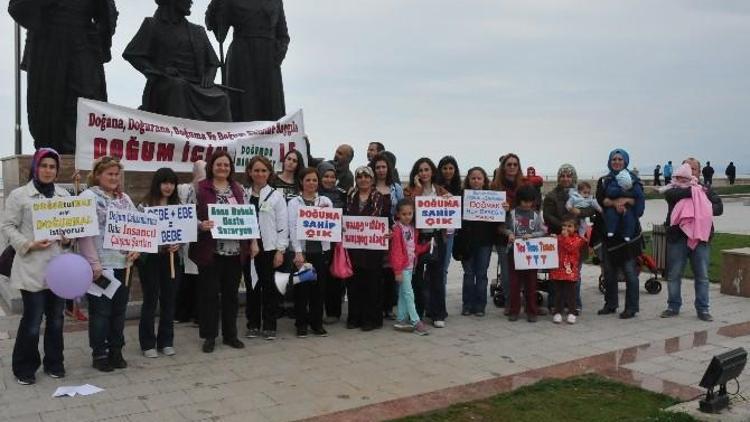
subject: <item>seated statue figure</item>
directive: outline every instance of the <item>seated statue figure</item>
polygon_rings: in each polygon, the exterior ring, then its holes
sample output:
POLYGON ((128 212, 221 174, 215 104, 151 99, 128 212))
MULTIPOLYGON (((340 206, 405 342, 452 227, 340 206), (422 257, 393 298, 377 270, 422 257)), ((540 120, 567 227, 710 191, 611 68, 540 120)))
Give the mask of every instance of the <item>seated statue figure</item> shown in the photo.
POLYGON ((156 0, 158 7, 153 17, 146 18, 137 33, 127 46, 122 57, 147 77, 147 81, 143 94, 141 110, 172 116, 205 121, 230 122, 231 118, 229 97, 223 90, 214 84, 214 80, 219 61, 203 27, 187 21, 186 17, 190 14, 192 0, 156 0))

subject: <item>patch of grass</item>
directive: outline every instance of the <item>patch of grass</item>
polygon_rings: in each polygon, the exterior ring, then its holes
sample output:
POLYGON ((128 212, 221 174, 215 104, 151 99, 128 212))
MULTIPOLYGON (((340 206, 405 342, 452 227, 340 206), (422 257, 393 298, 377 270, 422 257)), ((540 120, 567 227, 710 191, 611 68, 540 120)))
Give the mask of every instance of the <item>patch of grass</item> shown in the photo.
POLYGON ((677 402, 674 398, 608 380, 596 375, 587 375, 563 380, 544 380, 530 386, 523 387, 515 391, 498 395, 488 399, 469 403, 454 405, 445 409, 397 420, 402 422, 435 421, 467 421, 478 422, 491 421, 535 422, 554 421, 583 422, 617 421, 628 422, 692 422, 696 420, 688 415, 661 411, 677 402))
MULTIPOLYGON (((717 194, 721 195, 744 194, 750 194, 750 185, 734 185, 732 186, 727 186, 715 187, 714 190, 717 194)), ((656 192, 652 191, 649 185, 645 194, 646 199, 662 199, 664 198, 663 194, 656 192)))
MULTIPOLYGON (((715 233, 710 248, 709 277, 710 282, 719 282, 721 278, 722 256, 722 250, 731 249, 746 247, 750 246, 750 235, 731 234, 723 233, 715 233)), ((653 256, 653 243, 651 240, 651 232, 643 232, 647 242, 646 253, 653 256)), ((684 276, 687 278, 693 278, 692 269, 688 261, 684 276)))

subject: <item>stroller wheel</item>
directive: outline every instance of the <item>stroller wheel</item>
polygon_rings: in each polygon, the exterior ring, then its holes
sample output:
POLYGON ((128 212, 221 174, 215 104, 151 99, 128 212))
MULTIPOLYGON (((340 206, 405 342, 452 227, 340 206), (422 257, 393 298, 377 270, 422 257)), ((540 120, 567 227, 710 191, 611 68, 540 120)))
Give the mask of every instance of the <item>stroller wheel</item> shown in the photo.
POLYGON ((605 294, 605 283, 604 276, 603 274, 599 276, 598 285, 599 290, 601 294, 605 294))
POLYGON ((495 306, 499 308, 503 308, 505 306, 503 294, 498 294, 497 295, 493 295, 493 302, 495 306))
POLYGON ((538 306, 542 306, 544 303, 544 297, 542 293, 538 292, 536 292, 536 296, 537 304, 538 306))
POLYGON ((654 277, 648 279, 645 283, 645 288, 648 293, 653 294, 657 294, 661 292, 662 288, 662 284, 654 277))

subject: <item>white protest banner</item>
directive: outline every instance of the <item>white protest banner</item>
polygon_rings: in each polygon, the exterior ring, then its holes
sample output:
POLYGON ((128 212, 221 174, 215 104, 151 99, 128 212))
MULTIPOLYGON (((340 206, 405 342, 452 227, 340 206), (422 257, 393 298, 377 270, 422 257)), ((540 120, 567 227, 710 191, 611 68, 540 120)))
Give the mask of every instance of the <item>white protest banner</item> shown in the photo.
POLYGON ((148 207, 144 209, 145 213, 158 218, 159 236, 158 245, 165 245, 197 242, 197 219, 196 208, 194 204, 188 204, 186 205, 177 205, 148 207))
POLYGON ((305 207, 300 207, 297 219, 296 235, 298 240, 314 241, 341 242, 341 221, 343 213, 341 208, 305 207))
POLYGON ((446 197, 418 196, 416 199, 416 228, 421 229, 457 229, 461 228, 461 208, 462 198, 459 196, 446 197))
POLYGON ((281 157, 289 150, 299 150, 305 160, 307 156, 302 110, 298 110, 274 122, 263 121, 249 122, 207 122, 171 117, 92 100, 79 98, 77 116, 75 166, 80 169, 89 169, 93 160, 105 155, 109 155, 119 159, 127 171, 154 171, 162 167, 169 167, 178 172, 192 172, 192 163, 198 160, 207 160, 215 150, 224 149, 233 157, 240 157, 234 161, 239 169, 244 169, 246 159, 255 155, 264 155, 276 162, 276 171, 282 171, 281 157))
POLYGON ((557 239, 553 237, 544 237, 542 238, 535 238, 526 240, 516 239, 513 246, 515 268, 519 270, 538 269, 555 269, 559 267, 559 263, 557 239))
POLYGON ((501 222, 505 222, 505 211, 501 204, 506 201, 506 193, 503 191, 477 190, 467 190, 464 191, 463 206, 463 219, 469 221, 501 222))
POLYGON ((107 218, 103 246, 104 249, 108 249, 139 252, 154 253, 158 253, 158 222, 156 217, 143 213, 135 211, 110 208, 107 211, 107 218))
POLYGON ((388 219, 384 217, 344 216, 343 219, 343 248, 350 249, 388 250, 388 240, 386 236, 389 232, 388 225, 388 219))
POLYGON ((260 238, 260 232, 257 217, 254 206, 250 204, 208 204, 208 214, 209 220, 214 222, 215 224, 211 231, 213 239, 232 239, 236 240, 255 239, 260 238))
POLYGON ((64 197, 46 198, 33 201, 32 206, 32 216, 34 240, 58 239, 63 235, 69 239, 99 235, 99 228, 96 210, 95 200, 91 198, 73 196, 75 197, 64 197))

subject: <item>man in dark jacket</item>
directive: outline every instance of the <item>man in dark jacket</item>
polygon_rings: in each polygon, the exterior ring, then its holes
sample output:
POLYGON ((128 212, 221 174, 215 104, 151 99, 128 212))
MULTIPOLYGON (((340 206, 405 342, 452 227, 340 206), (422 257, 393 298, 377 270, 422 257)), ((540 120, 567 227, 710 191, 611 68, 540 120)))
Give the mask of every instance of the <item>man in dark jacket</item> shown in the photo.
POLYGON ((736 168, 732 161, 730 162, 725 171, 725 175, 726 175, 729 182, 729 185, 734 185, 736 178, 736 168))
MULTIPOLYGON (((715 172, 709 161, 707 161, 705 167, 703 168, 702 173, 704 181, 704 185, 709 186, 713 185, 712 184, 712 179, 715 172)), ((700 176, 695 176, 698 177, 700 176)))

